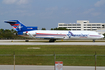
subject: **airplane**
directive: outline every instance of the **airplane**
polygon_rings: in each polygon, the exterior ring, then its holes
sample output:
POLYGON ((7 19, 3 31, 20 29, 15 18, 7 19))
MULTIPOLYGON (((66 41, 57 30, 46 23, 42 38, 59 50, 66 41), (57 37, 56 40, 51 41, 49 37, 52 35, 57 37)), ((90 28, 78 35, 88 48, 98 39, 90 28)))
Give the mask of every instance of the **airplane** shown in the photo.
POLYGON ((100 39, 104 37, 103 35, 98 33, 99 32, 91 31, 77 31, 63 30, 38 30, 38 27, 27 27, 17 20, 8 20, 10 21, 5 21, 3 22, 8 23, 17 31, 17 35, 26 37, 35 38, 44 39, 48 39, 50 43, 51 42, 55 42, 57 40, 68 39, 66 40, 71 39, 89 39, 93 40, 94 43, 96 39, 100 39))

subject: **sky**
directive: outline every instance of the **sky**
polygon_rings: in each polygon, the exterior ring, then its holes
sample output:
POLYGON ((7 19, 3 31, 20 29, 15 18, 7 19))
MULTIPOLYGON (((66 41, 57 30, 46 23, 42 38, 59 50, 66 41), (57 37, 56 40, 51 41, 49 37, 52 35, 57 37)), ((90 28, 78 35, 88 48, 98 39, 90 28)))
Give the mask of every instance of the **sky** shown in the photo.
POLYGON ((2 28, 3 29, 12 29, 12 27, 8 24, 3 22, 6 20, 18 20, 24 24, 24 25, 29 26, 36 26, 40 29, 44 28, 48 29, 55 28, 58 26, 58 23, 76 23, 77 20, 89 20, 91 24, 92 23, 105 23, 105 0, 0 0, 0 29, 2 28))

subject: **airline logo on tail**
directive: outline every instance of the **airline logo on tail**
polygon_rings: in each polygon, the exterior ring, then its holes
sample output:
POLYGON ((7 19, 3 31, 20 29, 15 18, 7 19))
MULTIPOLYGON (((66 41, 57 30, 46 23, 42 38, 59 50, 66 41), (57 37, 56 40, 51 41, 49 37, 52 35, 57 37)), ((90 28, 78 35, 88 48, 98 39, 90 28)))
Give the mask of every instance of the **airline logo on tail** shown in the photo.
POLYGON ((5 21, 5 23, 9 23, 16 31, 20 31, 23 26, 21 24, 18 20, 11 20, 9 21, 5 21))
POLYGON ((22 27, 21 24, 11 24, 9 25, 13 26, 14 29, 18 31, 19 29, 20 31, 22 27))

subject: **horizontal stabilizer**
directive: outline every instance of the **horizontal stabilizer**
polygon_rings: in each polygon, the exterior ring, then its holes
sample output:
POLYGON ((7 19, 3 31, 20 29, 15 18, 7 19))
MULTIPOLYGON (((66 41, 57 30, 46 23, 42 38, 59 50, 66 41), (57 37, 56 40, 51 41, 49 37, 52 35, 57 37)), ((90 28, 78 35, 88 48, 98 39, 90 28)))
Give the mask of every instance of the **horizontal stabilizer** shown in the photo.
POLYGON ((10 20, 9 21, 5 21, 3 22, 13 24, 20 23, 18 20, 10 20))
POLYGON ((15 24, 17 22, 15 21, 3 21, 6 23, 15 24))

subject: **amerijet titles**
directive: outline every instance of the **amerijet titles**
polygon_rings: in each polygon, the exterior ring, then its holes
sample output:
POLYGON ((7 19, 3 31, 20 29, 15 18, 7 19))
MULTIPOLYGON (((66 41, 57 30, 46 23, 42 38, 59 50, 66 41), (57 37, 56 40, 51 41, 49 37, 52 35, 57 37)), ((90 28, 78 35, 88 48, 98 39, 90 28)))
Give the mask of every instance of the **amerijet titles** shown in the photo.
POLYGON ((72 37, 70 36, 77 37, 88 37, 88 34, 81 34, 83 33, 79 34, 73 34, 73 33, 69 31, 67 35, 70 39, 72 37))

